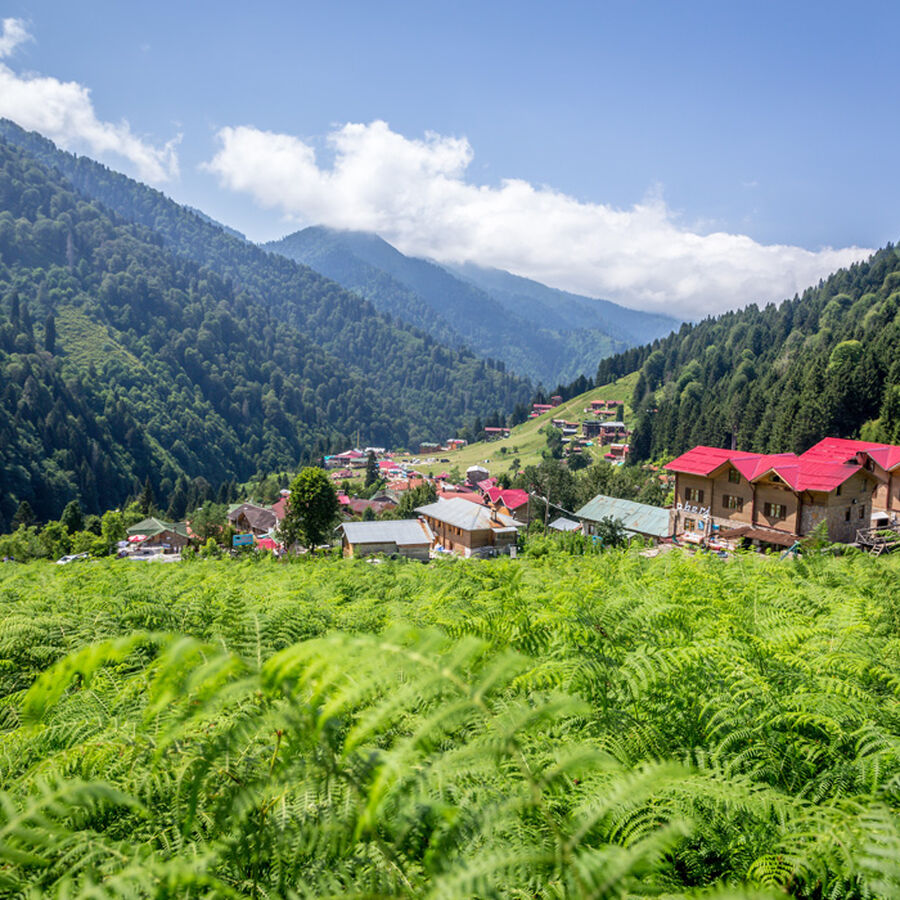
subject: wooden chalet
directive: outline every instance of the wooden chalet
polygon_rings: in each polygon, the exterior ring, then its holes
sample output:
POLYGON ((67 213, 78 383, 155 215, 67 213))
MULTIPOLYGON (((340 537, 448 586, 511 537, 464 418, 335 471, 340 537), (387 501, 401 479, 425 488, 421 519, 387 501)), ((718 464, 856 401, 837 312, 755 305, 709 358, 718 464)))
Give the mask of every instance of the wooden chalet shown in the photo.
POLYGON ((493 486, 483 490, 483 501, 495 511, 514 518, 527 524, 531 521, 531 510, 530 495, 524 489, 505 489, 493 486))
POLYGON ((251 503, 242 503, 230 509, 227 515, 228 522, 240 533, 251 533, 257 537, 263 537, 276 527, 278 520, 276 513, 270 508, 261 506, 251 503))
POLYGON ((341 524, 343 556, 348 557, 358 557, 381 554, 388 556, 398 556, 425 561, 429 560, 431 547, 434 537, 428 525, 420 519, 410 519, 378 522, 357 522, 341 524))
POLYGON ((518 529, 525 524, 502 513, 497 512, 481 504, 476 504, 460 498, 447 500, 442 500, 417 508, 416 512, 423 517, 434 535, 435 543, 445 550, 465 557, 509 554, 516 545, 518 529))
POLYGON ((149 517, 126 529, 131 550, 142 549, 155 549, 160 550, 165 554, 173 554, 181 551, 189 542, 188 531, 186 523, 168 523, 154 517, 149 517))
POLYGON ((854 440, 833 438, 825 438, 806 451, 801 455, 807 459, 827 460, 860 464, 875 476, 878 482, 872 498, 873 520, 881 520, 885 523, 900 520, 900 446, 854 440))
POLYGON ((858 529, 869 526, 873 495, 879 483, 875 475, 860 463, 793 454, 760 454, 698 446, 667 464, 665 468, 675 474, 674 531, 689 541, 702 542, 715 536, 762 545, 789 546, 825 520, 830 541, 849 543, 854 542, 858 529))

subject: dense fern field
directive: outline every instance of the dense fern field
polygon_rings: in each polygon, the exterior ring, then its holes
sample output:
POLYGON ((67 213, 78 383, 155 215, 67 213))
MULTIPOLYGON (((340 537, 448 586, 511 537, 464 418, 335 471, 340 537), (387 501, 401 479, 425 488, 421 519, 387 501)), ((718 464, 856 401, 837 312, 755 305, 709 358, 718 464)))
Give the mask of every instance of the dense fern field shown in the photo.
POLYGON ((210 561, 163 565, 102 561, 59 567, 43 563, 0 565, 0 894, 25 897, 729 897, 867 898, 900 896, 900 595, 900 560, 820 557, 797 561, 749 556, 726 561, 669 554, 652 560, 624 551, 581 557, 553 553, 532 559, 411 564, 320 560, 294 563, 210 561))

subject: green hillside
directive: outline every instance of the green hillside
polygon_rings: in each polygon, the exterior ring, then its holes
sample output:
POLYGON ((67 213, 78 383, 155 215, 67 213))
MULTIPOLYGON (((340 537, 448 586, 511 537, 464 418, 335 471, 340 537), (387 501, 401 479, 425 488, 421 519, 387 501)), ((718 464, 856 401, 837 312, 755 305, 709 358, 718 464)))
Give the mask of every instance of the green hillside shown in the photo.
MULTIPOLYGON (((546 447, 546 437, 539 431, 554 418, 562 418, 572 421, 580 421, 585 418, 584 409, 595 399, 615 400, 625 404, 626 424, 631 419, 630 399, 637 381, 637 372, 579 395, 565 402, 551 411, 512 428, 508 438, 487 442, 475 442, 457 451, 441 451, 440 456, 450 462, 419 467, 426 473, 435 475, 456 465, 464 475, 466 467, 474 464, 497 465, 506 470, 513 458, 519 457, 522 467, 540 462, 542 452, 546 447)), ((600 456, 599 448, 594 448, 591 455, 596 458, 600 456)))
POLYGON ((366 443, 398 446, 430 439, 434 433, 453 433, 467 418, 526 401, 533 391, 529 383, 466 351, 443 346, 425 334, 385 318, 364 301, 306 269, 240 241, 163 197, 86 159, 63 155, 44 139, 20 133, 23 143, 40 147, 41 155, 111 184, 125 197, 148 199, 164 233, 124 219, 72 188, 56 169, 46 167, 30 152, 0 140, 0 531, 5 530, 21 501, 27 501, 40 519, 56 518, 69 500, 79 499, 88 513, 120 505, 147 481, 164 508, 178 480, 199 480, 204 495, 227 481, 244 481, 256 472, 288 470, 345 446, 358 433, 366 443), (181 235, 197 256, 207 256, 209 267, 174 249, 181 235))
MULTIPOLYGON (((338 378, 357 378, 384 397, 374 405, 349 403, 324 385, 319 401, 326 406, 332 399, 352 413, 366 443, 383 443, 386 430, 392 433, 392 442, 405 443, 403 420, 410 422, 409 440, 427 439, 436 430, 455 428, 465 419, 497 408, 508 409, 529 398, 533 388, 526 379, 505 372, 501 365, 463 349, 449 347, 435 338, 378 311, 372 304, 311 269, 249 243, 154 190, 85 157, 62 152, 39 134, 26 132, 8 120, 0 120, 0 136, 26 151, 30 158, 61 174, 74 189, 124 220, 152 230, 154 240, 174 256, 213 272, 240 301, 265 309, 265 316, 295 329, 339 367, 338 378), (389 405, 393 413, 385 417, 380 411, 389 405)), ((325 416, 341 415, 334 407, 325 416)), ((258 329, 259 323, 247 322, 248 327, 258 329)))
POLYGON ((761 309, 754 305, 691 325, 685 324, 672 336, 600 361, 596 380, 609 381, 624 374, 639 371, 633 399, 636 425, 632 446, 637 460, 680 453, 697 444, 729 446, 734 433, 738 448, 761 452, 803 451, 821 438, 831 436, 900 443, 900 250, 891 244, 867 260, 842 270, 790 300, 761 309))

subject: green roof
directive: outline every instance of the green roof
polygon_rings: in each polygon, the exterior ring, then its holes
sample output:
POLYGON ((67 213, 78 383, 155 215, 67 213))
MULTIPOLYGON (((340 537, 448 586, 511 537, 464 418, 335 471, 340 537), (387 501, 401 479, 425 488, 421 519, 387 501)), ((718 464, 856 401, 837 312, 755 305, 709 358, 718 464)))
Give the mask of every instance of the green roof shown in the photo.
POLYGON ((603 495, 597 495, 574 514, 580 519, 597 522, 606 517, 618 518, 626 531, 662 538, 670 537, 670 510, 618 498, 614 498, 603 495))
POLYGON ((150 537, 161 533, 165 531, 170 531, 187 538, 188 536, 186 523, 182 522, 178 523, 168 523, 153 517, 149 517, 129 527, 126 531, 129 536, 142 535, 150 537))

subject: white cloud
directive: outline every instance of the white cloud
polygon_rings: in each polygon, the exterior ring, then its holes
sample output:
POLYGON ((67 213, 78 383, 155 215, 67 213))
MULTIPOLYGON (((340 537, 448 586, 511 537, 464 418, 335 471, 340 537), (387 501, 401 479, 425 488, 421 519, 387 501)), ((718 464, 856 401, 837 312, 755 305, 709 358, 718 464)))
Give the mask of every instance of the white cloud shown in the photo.
POLYGON ((813 283, 834 270, 866 256, 872 251, 857 247, 811 251, 797 246, 760 244, 745 235, 720 232, 702 234, 680 225, 657 191, 627 210, 582 201, 549 188, 510 178, 496 187, 471 184, 465 175, 474 155, 468 140, 428 133, 423 140, 412 140, 392 131, 383 120, 367 124, 346 124, 327 136, 335 157, 330 168, 319 165, 313 146, 298 138, 245 126, 224 128, 217 134, 222 147, 206 166, 228 188, 250 194, 261 206, 280 210, 289 222, 375 231, 404 252, 448 262, 468 261, 503 268, 567 290, 613 299, 635 307, 697 317, 755 302, 777 301, 813 283))
POLYGON ((23 21, 12 17, 3 19, 2 24, 2 33, 0 33, 0 59, 9 56, 18 45, 27 41, 31 37, 23 21))
MULTIPOLYGON (((99 120, 94 110, 89 89, 76 82, 63 82, 53 77, 18 73, 0 61, 0 117, 8 117, 26 129, 39 131, 66 149, 75 150, 85 148, 99 155, 113 154, 127 159, 134 165, 140 178, 152 182, 164 182, 178 175, 178 162, 175 148, 179 138, 171 140, 160 147, 154 146, 133 133, 127 121, 113 123, 99 120)), ((17 46, 30 37, 23 20, 8 18, 3 20, 0 36, 0 59, 9 56, 17 46)))

